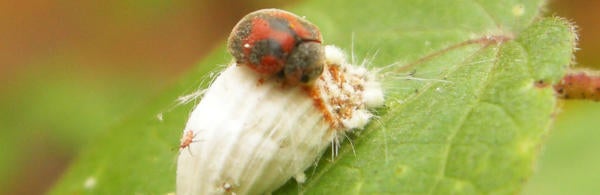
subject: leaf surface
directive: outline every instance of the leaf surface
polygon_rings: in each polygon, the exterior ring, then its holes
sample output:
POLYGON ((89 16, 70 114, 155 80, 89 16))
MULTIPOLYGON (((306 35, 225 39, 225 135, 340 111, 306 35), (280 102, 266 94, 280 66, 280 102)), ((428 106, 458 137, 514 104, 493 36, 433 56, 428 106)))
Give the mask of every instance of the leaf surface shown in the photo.
MULTIPOLYGON (((516 193, 531 173, 543 136, 547 133, 556 111, 556 99, 550 85, 561 77, 571 61, 575 38, 572 28, 566 21, 556 18, 541 19, 540 12, 544 2, 539 0, 523 1, 479 1, 475 0, 429 1, 375 1, 310 1, 299 4, 289 11, 305 16, 321 28, 326 44, 334 44, 346 49, 357 63, 366 58, 370 60, 370 69, 379 70, 386 94, 386 107, 378 110, 378 117, 367 128, 352 135, 352 144, 347 141, 341 147, 340 155, 332 159, 327 153, 315 168, 307 170, 308 181, 300 187, 292 181, 275 193, 288 194, 358 194, 387 193, 391 194, 516 193)), ((175 183, 176 149, 181 132, 193 103, 175 107, 174 100, 208 84, 210 70, 229 61, 224 48, 219 48, 178 84, 115 126, 88 148, 83 149, 81 155, 52 192, 56 194, 67 194, 89 192, 103 194, 116 193, 143 193, 160 194, 174 192, 175 183), (83 185, 90 180, 96 181, 93 188, 83 185), (157 120, 157 114, 161 114, 163 121, 157 120)))

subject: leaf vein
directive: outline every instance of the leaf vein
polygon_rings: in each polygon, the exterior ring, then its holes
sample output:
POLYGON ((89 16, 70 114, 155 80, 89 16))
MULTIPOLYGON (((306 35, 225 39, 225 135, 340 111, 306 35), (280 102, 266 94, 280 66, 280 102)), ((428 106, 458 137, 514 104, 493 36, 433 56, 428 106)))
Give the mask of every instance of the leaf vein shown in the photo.
MULTIPOLYGON (((466 114, 464 114, 454 129, 451 133, 447 140, 447 146, 443 152, 443 162, 440 167, 437 176, 436 183, 432 187, 429 194, 433 194, 433 193, 443 178, 446 177, 445 174, 446 168, 448 163, 449 155, 452 145, 452 141, 453 143, 455 137, 463 126, 465 122, 468 117, 472 112, 474 108, 481 99, 481 95, 485 90, 489 83, 489 74, 486 75, 484 80, 477 90, 477 98, 471 106, 467 108, 468 112, 462 112, 466 114)), ((490 73, 498 63, 498 55, 501 53, 499 49, 496 52, 496 59, 494 63, 488 69, 487 73, 490 73)), ((485 50, 490 45, 485 45, 475 53, 478 53, 485 50)), ((477 188, 475 184, 472 185, 477 188)), ((474 55, 470 56, 473 57, 474 55)))

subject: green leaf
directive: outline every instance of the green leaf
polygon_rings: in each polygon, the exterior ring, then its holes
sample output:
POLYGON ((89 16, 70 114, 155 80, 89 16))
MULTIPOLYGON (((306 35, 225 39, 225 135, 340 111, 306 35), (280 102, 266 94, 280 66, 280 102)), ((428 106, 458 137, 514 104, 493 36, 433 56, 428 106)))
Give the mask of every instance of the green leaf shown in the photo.
MULTIPOLYGON (((378 110, 378 119, 352 137, 352 146, 348 141, 343 145, 339 156, 332 159, 326 154, 315 168, 307 170, 308 182, 300 187, 292 181, 275 193, 340 194, 403 193, 416 194, 483 193, 517 193, 531 173, 543 137, 547 132, 556 111, 556 100, 550 85, 561 77, 571 61, 575 38, 572 28, 566 21, 556 18, 539 19, 543 1, 395 1, 375 0, 370 1, 333 1, 327 2, 311 1, 300 4, 290 11, 305 16, 321 28, 326 44, 335 44, 361 58, 372 57, 372 68, 385 68, 381 75, 386 88, 386 107, 378 110)), ((174 192, 175 183, 176 149, 183 126, 193 105, 175 106, 175 98, 193 92, 198 86, 206 88, 209 72, 213 67, 228 63, 224 48, 220 48, 178 84, 116 125, 87 148, 83 149, 80 156, 53 190, 52 194, 95 193, 101 194, 122 193, 126 194, 137 193, 161 194, 174 192), (85 182, 95 181, 93 187, 86 187, 85 182), (162 114, 163 120, 158 120, 156 114, 162 114)))
POLYGON ((600 123, 597 116, 600 116, 600 103, 589 101, 564 101, 565 105, 561 109, 561 113, 557 117, 556 121, 546 144, 535 174, 525 186, 522 194, 527 195, 543 194, 548 195, 577 194, 596 194, 600 188, 597 184, 600 175, 595 173, 600 173, 600 156, 598 153, 600 134, 598 130, 600 123))

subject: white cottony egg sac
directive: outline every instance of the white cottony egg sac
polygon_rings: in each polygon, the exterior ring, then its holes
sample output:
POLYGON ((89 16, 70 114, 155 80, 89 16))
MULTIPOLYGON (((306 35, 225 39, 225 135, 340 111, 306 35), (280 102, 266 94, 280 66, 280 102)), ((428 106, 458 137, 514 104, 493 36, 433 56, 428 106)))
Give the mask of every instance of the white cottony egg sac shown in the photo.
POLYGON ((309 85, 286 86, 276 79, 262 80, 259 75, 246 66, 230 65, 213 82, 191 114, 182 134, 182 142, 177 164, 177 194, 263 194, 272 192, 296 175, 300 175, 318 159, 329 146, 334 145, 350 130, 363 128, 373 116, 371 109, 382 105, 384 96, 379 83, 365 67, 355 66, 347 62, 344 54, 339 48, 332 46, 325 46, 326 65, 321 76, 309 85))

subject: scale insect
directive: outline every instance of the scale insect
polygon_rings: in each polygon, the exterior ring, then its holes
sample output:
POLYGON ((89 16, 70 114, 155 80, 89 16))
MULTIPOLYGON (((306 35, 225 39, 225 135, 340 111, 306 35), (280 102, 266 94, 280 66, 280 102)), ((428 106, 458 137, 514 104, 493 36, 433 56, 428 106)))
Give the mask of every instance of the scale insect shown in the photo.
MULTIPOLYGON (((229 49, 235 59, 233 63, 223 70, 206 91, 190 115, 184 129, 182 145, 196 134, 202 133, 202 141, 189 148, 194 154, 180 153, 178 157, 176 190, 178 194, 266 194, 274 191, 292 177, 304 175, 304 170, 313 165, 328 147, 335 145, 351 130, 363 128, 373 117, 372 109, 383 105, 384 98, 380 83, 375 79, 375 75, 363 67, 350 64, 342 50, 334 46, 322 46, 320 33, 309 31, 311 36, 318 37, 319 42, 291 39, 299 44, 286 45, 293 48, 281 51, 288 57, 275 57, 284 62, 280 64, 262 63, 254 64, 248 54, 266 56, 275 50, 268 50, 276 47, 247 47, 260 50, 243 53, 245 47, 244 38, 257 31, 239 30, 239 25, 245 21, 290 19, 292 15, 295 22, 287 22, 293 26, 304 25, 303 29, 313 29, 311 24, 292 14, 281 10, 268 9, 254 12, 243 18, 234 29, 230 38, 229 49), (311 58, 317 57, 320 64, 307 65, 313 62, 309 60, 289 59, 298 51, 311 58), (314 49, 300 47, 305 44, 314 45, 322 56, 309 55, 314 49), (262 80, 265 76, 281 78, 262 80), (288 66, 296 71, 285 71, 288 66), (282 81, 287 87, 281 87, 282 81)), ((305 177, 297 177, 299 182, 303 181, 305 177)), ((269 26, 265 29, 280 29, 269 26)))

